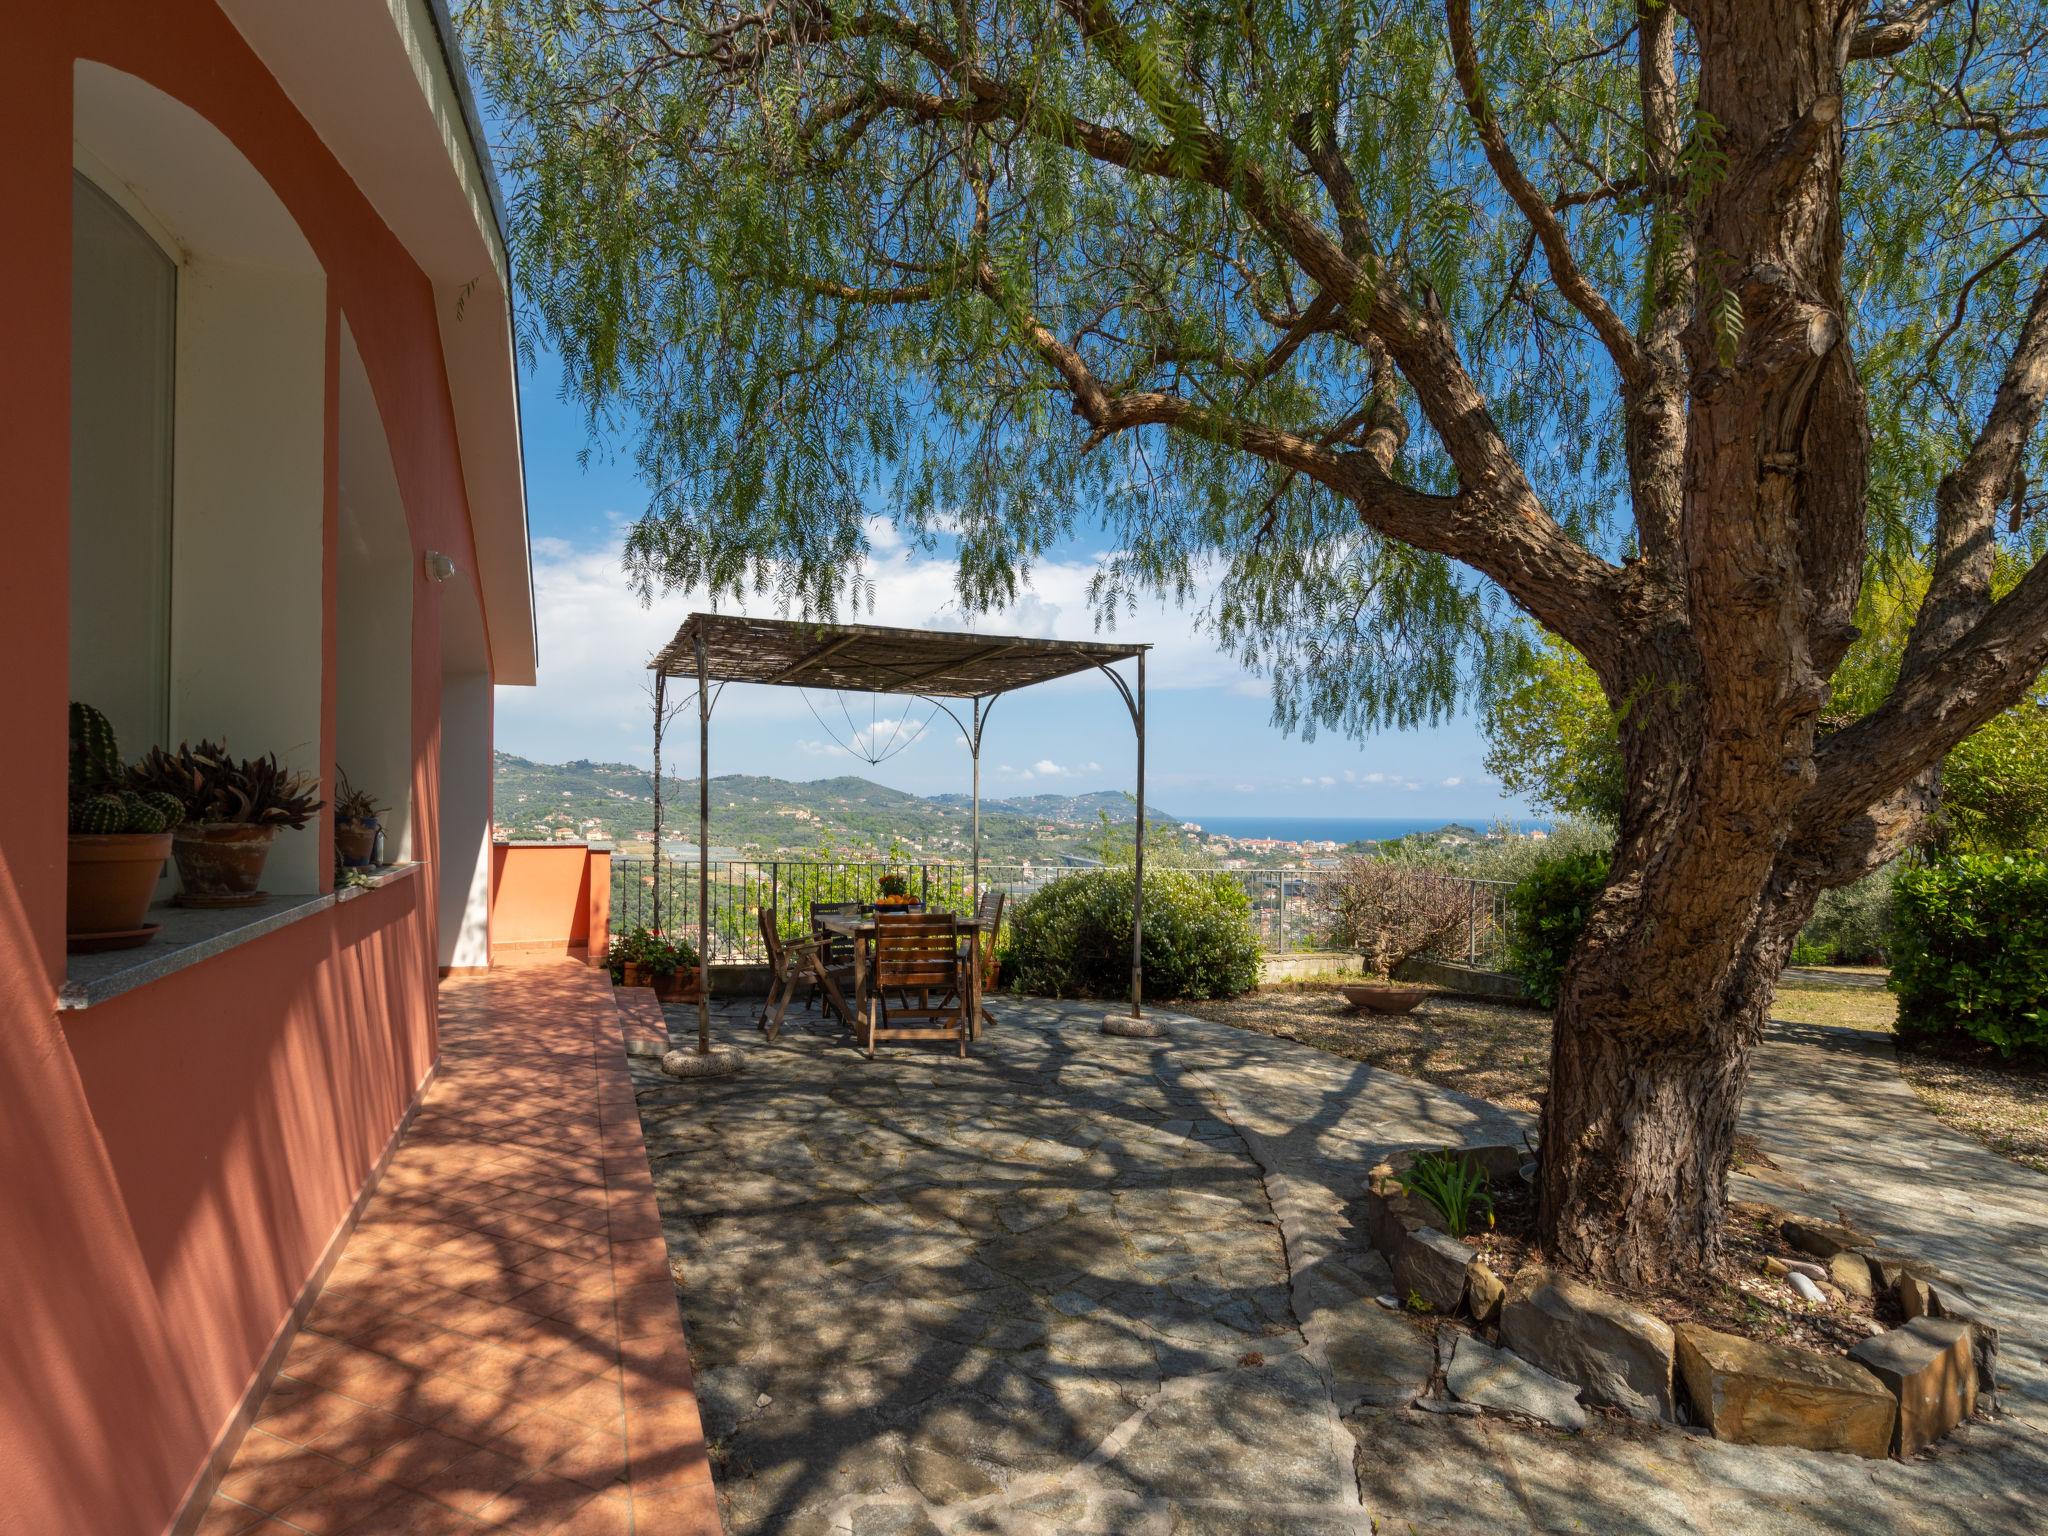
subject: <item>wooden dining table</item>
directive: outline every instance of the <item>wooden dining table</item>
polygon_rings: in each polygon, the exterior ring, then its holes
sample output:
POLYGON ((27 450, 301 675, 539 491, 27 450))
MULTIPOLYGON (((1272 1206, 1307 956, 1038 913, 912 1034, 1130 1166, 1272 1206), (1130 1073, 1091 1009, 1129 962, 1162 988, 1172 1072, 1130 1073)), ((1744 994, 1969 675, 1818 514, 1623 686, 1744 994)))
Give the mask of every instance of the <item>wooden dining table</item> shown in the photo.
MULTIPOLYGON (((826 1002, 847 1026, 858 1034, 860 1021, 872 1000, 869 994, 878 921, 873 913, 824 913, 813 919, 818 928, 834 936, 852 939, 854 956, 854 997, 849 1001, 825 968, 822 951, 814 954, 813 963, 826 1002)), ((982 1014, 981 945, 995 926, 992 919, 969 915, 953 919, 968 941, 964 1001, 968 1011, 970 1039, 979 1039, 982 1014)))

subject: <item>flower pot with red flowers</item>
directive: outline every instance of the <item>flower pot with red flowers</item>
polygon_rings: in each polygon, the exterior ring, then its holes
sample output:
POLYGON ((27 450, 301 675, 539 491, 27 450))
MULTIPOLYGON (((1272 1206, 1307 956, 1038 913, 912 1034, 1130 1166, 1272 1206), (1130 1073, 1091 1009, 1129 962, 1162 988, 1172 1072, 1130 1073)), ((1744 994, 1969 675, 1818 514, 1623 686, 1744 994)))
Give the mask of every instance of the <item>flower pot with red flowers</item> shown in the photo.
POLYGON ((334 808, 334 835, 337 860, 347 868, 366 868, 374 865, 377 837, 381 827, 381 814, 389 808, 376 801, 369 792, 354 787, 343 770, 336 766, 337 786, 334 808))
POLYGON ((203 740, 196 748, 182 742, 175 753, 156 748, 131 771, 131 781, 144 790, 175 795, 186 814, 171 840, 182 889, 175 901, 188 907, 230 907, 252 905, 267 898, 260 879, 274 837, 280 829, 300 830, 322 806, 313 779, 284 768, 273 754, 253 759, 235 759, 223 744, 203 740))
POLYGON ((154 936, 158 926, 147 922, 148 909, 172 843, 171 830, 183 819, 183 804, 172 796, 135 789, 120 761, 114 733, 103 713, 75 700, 70 704, 70 754, 66 921, 67 949, 79 952, 138 946, 154 936))
POLYGON ((671 941, 641 925, 613 938, 606 958, 615 983, 624 986, 650 986, 663 1002, 693 1000, 702 979, 698 952, 687 942, 671 941))

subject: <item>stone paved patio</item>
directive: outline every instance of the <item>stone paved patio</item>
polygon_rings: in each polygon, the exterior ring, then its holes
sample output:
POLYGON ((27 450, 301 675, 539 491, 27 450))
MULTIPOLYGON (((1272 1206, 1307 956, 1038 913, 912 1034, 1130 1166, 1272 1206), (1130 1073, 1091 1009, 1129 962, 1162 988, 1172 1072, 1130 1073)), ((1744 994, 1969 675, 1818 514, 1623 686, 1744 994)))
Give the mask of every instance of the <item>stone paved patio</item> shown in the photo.
MULTIPOLYGON (((865 1063, 835 1026, 794 1018, 776 1045, 761 1044, 746 1003, 720 1008, 717 1031, 752 1057, 742 1078, 685 1085, 636 1060, 638 1098, 729 1531, 751 1533, 1309 1536, 1372 1531, 1483 1532, 2032 1531, 2048 1475, 2039 1414, 2041 1272, 1996 1293, 2021 1381, 1998 1422, 1973 1426, 1913 1465, 1726 1447, 1696 1435, 1600 1422, 1578 1437, 1495 1418, 1444 1418, 1407 1407, 1432 1369, 1432 1348, 1412 1323, 1373 1304, 1391 1281, 1353 1224, 1358 1176, 1393 1147, 1516 1136, 1520 1122, 1494 1107, 1297 1045, 1175 1015, 1163 1043, 1102 1037, 1099 1006, 1008 1000, 970 1059, 901 1047, 865 1063)), ((1757 1108, 1785 1171, 1782 1203, 1816 1202, 1788 1179, 1801 1158, 1837 1192, 1843 1172, 1822 1155, 1869 1157, 1869 1141, 1821 1112, 1829 1081, 1784 1042, 1767 1049, 1757 1108)), ((2038 1250, 2045 1210, 2038 1189, 2021 1189, 2007 1204, 2038 1250)), ((1945 1134, 1883 1102, 1883 1123, 1901 1139, 1945 1134)), ((1905 1192, 1876 1180, 1862 1214, 1890 1236, 1885 1207, 1905 1192)), ((1870 1088, 1852 1075, 1839 1086, 1844 1103, 1870 1088)))

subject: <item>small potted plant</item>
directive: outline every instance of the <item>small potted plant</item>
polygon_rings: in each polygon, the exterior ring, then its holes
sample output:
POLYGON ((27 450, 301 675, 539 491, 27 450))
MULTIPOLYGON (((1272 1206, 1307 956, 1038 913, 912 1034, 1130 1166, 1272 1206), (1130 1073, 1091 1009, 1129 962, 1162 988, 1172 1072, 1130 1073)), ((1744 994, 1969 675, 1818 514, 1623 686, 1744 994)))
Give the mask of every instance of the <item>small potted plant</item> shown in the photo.
POLYGON ((75 952, 131 947, 145 943, 158 929, 144 920, 171 846, 171 831, 183 818, 183 804, 174 796, 129 788, 119 757, 115 735, 103 713, 75 700, 70 705, 70 746, 66 918, 67 948, 75 952))
POLYGON ((884 910, 908 908, 917 904, 910 892, 908 876, 900 872, 890 871, 880 876, 878 883, 879 894, 875 903, 876 907, 884 910))
POLYGON ((688 942, 672 942, 642 925, 615 936, 608 949, 607 964, 615 984, 623 986, 651 986, 663 1001, 694 997, 700 978, 699 956, 688 942))
POLYGON ((364 868, 373 865, 381 814, 388 808, 375 801, 369 792, 355 788, 338 764, 336 768, 337 787, 335 805, 335 842, 340 861, 347 868, 364 868))
POLYGON ((169 793, 180 801, 186 817, 173 834, 172 847, 182 886, 177 903, 197 907, 249 906, 266 898, 260 886, 264 864, 278 829, 302 829, 322 805, 312 779, 281 767, 274 754, 252 759, 235 759, 222 744, 203 740, 196 748, 182 743, 174 753, 156 748, 130 771, 130 785, 140 793, 169 793))
POLYGON ((685 940, 671 941, 655 934, 648 949, 646 961, 650 983, 658 999, 664 1002, 692 1001, 698 997, 701 983, 701 967, 696 949, 685 940))

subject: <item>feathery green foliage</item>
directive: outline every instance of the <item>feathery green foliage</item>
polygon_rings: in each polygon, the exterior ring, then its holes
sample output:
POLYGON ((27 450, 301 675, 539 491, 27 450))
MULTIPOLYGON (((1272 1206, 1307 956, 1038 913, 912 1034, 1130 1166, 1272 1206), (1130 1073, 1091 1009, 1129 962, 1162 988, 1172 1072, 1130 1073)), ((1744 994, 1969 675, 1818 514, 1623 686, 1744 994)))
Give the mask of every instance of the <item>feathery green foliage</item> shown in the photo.
MULTIPOLYGON (((1499 590, 1464 567, 1373 531, 1344 496, 1247 446, 1254 433, 1284 433, 1347 451, 1381 443, 1398 483, 1443 493, 1457 480, 1408 380, 1273 235, 1277 219, 1341 228, 1308 158, 1327 148, 1349 165, 1377 288, 1444 319, 1493 420, 1560 526, 1605 555, 1634 547, 1615 371, 1480 152, 1434 0, 1234 0, 1233 4, 884 0, 856 9, 785 0, 618 7, 593 0, 472 0, 461 9, 474 58, 501 118, 528 342, 555 348, 591 422, 632 435, 652 498, 626 545, 630 577, 643 595, 700 583, 719 599, 769 591, 806 614, 847 613, 868 601, 866 519, 888 514, 914 542, 958 536, 958 598, 968 612, 1013 598, 1032 563, 1084 519, 1101 517, 1114 539, 1092 594, 1102 623, 1114 624, 1140 592, 1214 596, 1206 617, 1223 643, 1271 675, 1281 724, 1352 732, 1443 718, 1463 692, 1531 659, 1499 590), (1186 401, 1174 422, 1098 433, 1076 415, 1077 390, 1186 401)), ((1880 562, 1922 543, 1933 485, 1978 417, 2027 293, 2028 260, 1992 258, 2041 235, 2044 21, 2033 7, 1947 7, 1910 51, 1850 66, 1846 279, 1874 434, 1869 523, 1880 562)), ((1671 257, 1685 206, 1649 195, 1634 4, 1509 2, 1478 7, 1476 48, 1490 112, 1559 216, 1586 278, 1641 324, 1682 279, 1671 257)), ((1691 108, 1697 60, 1681 25, 1675 66, 1682 140, 1673 173, 1694 203, 1727 173, 1716 125, 1691 108)), ((1700 297, 1724 348, 1741 336, 1742 306, 1705 263, 1700 297)))

